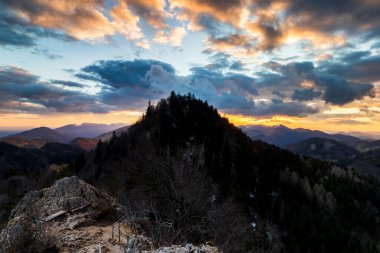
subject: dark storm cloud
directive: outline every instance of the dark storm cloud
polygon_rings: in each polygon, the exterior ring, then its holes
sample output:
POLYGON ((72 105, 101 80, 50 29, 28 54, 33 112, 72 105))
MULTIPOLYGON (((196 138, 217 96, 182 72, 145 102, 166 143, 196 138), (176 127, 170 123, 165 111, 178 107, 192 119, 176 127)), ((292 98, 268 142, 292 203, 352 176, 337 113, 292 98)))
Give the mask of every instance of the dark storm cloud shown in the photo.
POLYGON ((321 66, 315 67, 311 62, 295 62, 284 65, 274 62, 265 63, 265 67, 270 69, 270 72, 262 72, 254 78, 250 76, 233 72, 229 72, 231 68, 230 60, 227 55, 219 55, 215 58, 227 59, 222 68, 211 67, 208 65, 191 68, 191 74, 184 76, 179 76, 170 64, 154 60, 142 60, 124 61, 120 60, 100 61, 83 68, 76 76, 90 82, 95 82, 101 90, 95 95, 88 95, 81 92, 65 89, 65 86, 79 88, 84 86, 80 83, 63 80, 53 80, 46 82, 24 70, 12 67, 0 68, 0 91, 1 107, 9 109, 39 111, 50 110, 62 112, 92 112, 101 113, 113 110, 134 109, 141 110, 145 108, 148 99, 157 100, 168 95, 172 90, 182 93, 192 92, 199 98, 207 101, 227 113, 236 113, 253 116, 283 115, 296 116, 304 116, 319 112, 319 107, 311 106, 306 103, 311 100, 322 100, 328 103, 340 105, 372 95, 374 85, 350 81, 336 74, 327 73, 321 66))
POLYGON ((324 74, 320 73, 322 74, 317 74, 314 80, 316 84, 324 89, 323 98, 326 102, 337 105, 342 105, 346 104, 355 100, 359 100, 365 96, 374 96, 374 86, 371 84, 350 82, 343 78, 336 75, 328 74, 324 74))
POLYGON ((377 55, 375 56, 370 55, 368 52, 356 52, 344 57, 342 61, 337 63, 326 63, 326 66, 324 66, 329 73, 339 75, 344 77, 348 79, 363 82, 380 82, 380 56, 377 55))
POLYGON ((261 42, 256 49, 264 51, 270 51, 276 48, 282 44, 283 34, 278 24, 268 24, 264 22, 261 22, 253 26, 252 30, 256 30, 261 32, 263 38, 261 42))
POLYGON ((293 100, 303 101, 307 101, 312 100, 321 96, 322 92, 318 91, 316 91, 313 89, 296 89, 293 94, 292 97, 293 100))
POLYGON ((272 95, 274 95, 280 98, 285 98, 286 96, 286 95, 282 93, 277 90, 273 90, 272 93, 272 95))
POLYGON ((288 102, 284 102, 281 100, 274 100, 276 101, 271 101, 271 103, 265 103, 263 102, 255 104, 255 108, 252 111, 251 115, 255 116, 255 115, 259 116, 274 115, 279 115, 296 116, 301 117, 305 116, 319 112, 319 108, 307 106, 306 104, 299 102, 294 102, 292 101, 288 102))
POLYGON ((343 105, 355 100, 359 100, 366 96, 374 96, 374 87, 371 83, 356 82, 347 80, 343 75, 333 74, 326 70, 326 66, 319 66, 317 69, 312 62, 296 62, 283 65, 277 63, 271 62, 266 64, 266 66, 278 74, 271 74, 261 75, 259 83, 261 87, 275 87, 287 92, 292 92, 292 98, 296 100, 309 100, 320 96, 325 102, 337 105, 343 105), (306 89, 300 89, 305 82, 310 82, 306 85, 310 85, 314 86, 314 90, 306 89))
POLYGON ((302 27, 307 27, 323 31, 330 32, 340 30, 348 32, 363 32, 367 34, 367 36, 379 36, 378 30, 380 26, 380 1, 366 0, 361 1, 353 0, 307 0, 305 1, 287 1, 289 4, 287 11, 287 15, 291 16, 300 17, 298 25, 302 27))
POLYGON ((210 68, 210 66, 191 68, 192 74, 188 76, 177 76, 172 66, 162 62, 150 60, 135 60, 133 61, 103 61, 86 67, 81 70, 85 73, 90 74, 91 80, 94 75, 103 85, 103 90, 97 95, 103 103, 125 109, 141 109, 145 107, 147 99, 158 99, 167 96, 171 90, 183 93, 192 92, 197 96, 208 101, 221 109, 228 111, 243 111, 247 112, 254 107, 254 103, 250 97, 258 95, 254 82, 255 80, 251 77, 239 74, 233 73, 222 74, 218 69, 210 68))
POLYGON ((317 113, 319 109, 314 107, 310 107, 302 102, 292 101, 285 102, 280 99, 264 100, 259 100, 261 97, 259 92, 260 86, 254 78, 244 75, 232 73, 221 74, 202 67, 192 68, 191 80, 189 90, 201 98, 207 100, 218 108, 228 113, 242 114, 252 116, 265 116, 278 115, 301 116, 317 113))
POLYGON ((54 86, 49 83, 40 81, 38 76, 33 75, 26 71, 26 70, 14 67, 0 67, 0 103, 2 111, 7 110, 42 112, 47 111, 70 112, 104 112, 108 110, 108 106, 99 104, 96 98, 80 92, 76 92, 63 89, 54 86))
POLYGON ((152 60, 145 60, 123 61, 120 60, 116 61, 100 61, 83 68, 81 73, 77 73, 75 76, 82 79, 99 82, 102 86, 102 89, 98 96, 104 104, 115 106, 124 109, 140 109, 145 107, 147 99, 157 99, 165 96, 169 94, 174 85, 178 83, 178 78, 175 74, 175 69, 169 64, 163 62, 152 60))
POLYGON ((0 21, 0 35, 1 33, 0 40, 0 45, 5 46, 27 47, 30 47, 35 45, 34 38, 26 34, 22 31, 24 29, 19 29, 11 28, 9 25, 2 21, 0 21))
POLYGON ((192 92, 198 97, 208 101, 226 112, 242 113, 248 115, 270 115, 281 114, 295 116, 302 116, 319 112, 318 108, 307 105, 307 101, 321 99, 327 103, 341 105, 373 95, 373 84, 352 82, 339 75, 328 73, 321 66, 316 67, 310 62, 295 62, 284 65, 276 62, 270 62, 264 65, 272 72, 262 72, 255 78, 249 76, 228 71, 231 67, 231 58, 225 54, 217 54, 210 57, 215 62, 205 66, 193 67, 189 76, 178 76, 171 65, 159 61, 151 60, 117 61, 101 61, 83 68, 76 76, 84 79, 101 83, 103 89, 97 96, 104 104, 125 109, 140 109, 146 106, 146 99, 158 99, 167 95, 172 90, 183 93, 192 92), (261 94, 265 94, 263 98, 261 94))
POLYGON ((85 85, 82 84, 77 82, 61 80, 50 80, 51 83, 56 84, 57 84, 70 87, 79 88, 83 88, 85 85))
POLYGON ((371 52, 367 51, 355 51, 357 52, 352 52, 347 54, 343 56, 341 60, 344 63, 349 62, 355 62, 363 58, 367 57, 371 55, 371 52))
POLYGON ((151 84, 149 81, 147 74, 151 70, 152 66, 159 66, 166 72, 174 74, 175 70, 171 65, 162 62, 151 60, 136 60, 132 61, 100 61, 95 64, 88 66, 83 68, 84 75, 77 75, 77 77, 90 80, 99 80, 104 84, 116 89, 128 87, 138 89, 145 89, 149 88, 151 84))

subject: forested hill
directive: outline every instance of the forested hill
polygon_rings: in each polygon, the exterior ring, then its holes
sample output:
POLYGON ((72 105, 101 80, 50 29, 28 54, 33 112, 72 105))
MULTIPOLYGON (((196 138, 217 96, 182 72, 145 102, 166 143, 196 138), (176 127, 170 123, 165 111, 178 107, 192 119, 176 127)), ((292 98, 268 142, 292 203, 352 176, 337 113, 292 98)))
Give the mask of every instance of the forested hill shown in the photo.
POLYGON ((183 96, 172 93, 170 97, 162 100, 155 106, 149 104, 144 116, 125 133, 118 137, 114 136, 109 142, 99 142, 96 149, 88 157, 86 165, 80 169, 81 176, 88 181, 110 192, 128 207, 135 217, 149 217, 151 223, 143 229, 157 244, 211 242, 227 252, 380 252, 380 246, 380 187, 376 180, 358 176, 343 168, 333 167, 327 162, 304 158, 260 141, 253 141, 239 129, 220 116, 216 109, 190 95, 183 96))

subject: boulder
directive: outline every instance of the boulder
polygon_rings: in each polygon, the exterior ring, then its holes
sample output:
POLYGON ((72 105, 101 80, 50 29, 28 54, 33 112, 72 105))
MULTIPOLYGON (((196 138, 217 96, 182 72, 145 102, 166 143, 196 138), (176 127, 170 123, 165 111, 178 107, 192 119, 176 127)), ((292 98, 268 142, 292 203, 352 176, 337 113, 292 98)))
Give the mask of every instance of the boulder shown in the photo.
MULTIPOLYGON (((122 214, 122 207, 111 197, 107 194, 88 184, 76 177, 72 176, 61 179, 57 181, 49 188, 44 189, 27 193, 12 211, 7 226, 0 232, 0 251, 8 252, 23 246, 18 244, 31 244, 35 246, 40 243, 39 240, 44 237, 42 244, 48 244, 58 249, 68 248, 71 250, 78 250, 84 247, 93 244, 97 244, 96 238, 88 232, 76 228, 97 224, 100 218, 104 219, 108 217, 113 220, 117 216, 122 214)), ((40 245, 40 247, 47 247, 48 245, 40 245)))

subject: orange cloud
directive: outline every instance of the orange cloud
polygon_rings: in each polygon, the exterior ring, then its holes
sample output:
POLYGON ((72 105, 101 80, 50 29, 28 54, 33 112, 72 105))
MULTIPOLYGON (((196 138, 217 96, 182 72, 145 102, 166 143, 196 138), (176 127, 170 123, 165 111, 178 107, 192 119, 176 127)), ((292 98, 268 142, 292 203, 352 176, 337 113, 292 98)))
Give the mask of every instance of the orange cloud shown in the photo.
POLYGON ((223 22, 227 22, 231 24, 236 27, 242 27, 242 25, 245 21, 247 17, 246 5, 248 1, 242 0, 229 0, 217 1, 209 0, 205 1, 199 0, 190 1, 184 0, 171 0, 171 9, 178 8, 182 11, 178 18, 190 20, 190 28, 197 30, 202 29, 198 21, 200 15, 203 14, 210 15, 214 17, 218 20, 223 22))
POLYGON ((103 15, 104 5, 103 1, 97 0, 86 0, 88 1, 70 0, 65 1, 57 0, 30 0, 27 4, 23 3, 17 4, 12 4, 12 9, 19 18, 31 24, 46 28, 64 30, 68 35, 78 39, 85 39, 92 40, 102 38, 115 32, 114 28, 107 18, 103 15))
POLYGON ((152 0, 148 1, 144 0, 120 0, 122 1, 126 1, 128 7, 134 10, 136 14, 145 19, 147 23, 156 29, 164 29, 168 27, 166 23, 165 24, 165 19, 169 17, 169 13, 165 11, 165 8, 166 4, 165 0, 152 0))
POLYGON ((118 5, 112 8, 110 13, 111 17, 115 20, 112 23, 116 31, 117 31, 128 38, 132 39, 133 40, 140 39, 144 36, 139 26, 138 25, 140 18, 132 13, 130 9, 128 9, 126 4, 124 1, 120 1, 118 5))
POLYGON ((180 46, 183 39, 186 34, 186 32, 185 28, 181 27, 176 27, 176 28, 169 30, 165 31, 163 30, 156 32, 154 38, 153 37, 153 42, 161 44, 170 44, 176 47, 180 46))
MULTIPOLYGON (((155 0, 151 1, 135 0, 118 0, 116 5, 108 9, 103 0, 88 0, 84 1, 80 0, 31 0, 27 2, 10 2, 7 6, 18 19, 25 23, 48 29, 63 31, 67 35, 75 39, 93 41, 105 40, 109 36, 114 35, 118 33, 130 40, 135 41, 137 45, 149 49, 149 45, 145 38, 140 25, 142 18, 155 29, 166 29, 170 27, 165 24, 165 19, 171 16, 165 9, 165 0, 155 0)), ((180 36, 178 32, 178 36, 173 40, 176 45, 180 36)))

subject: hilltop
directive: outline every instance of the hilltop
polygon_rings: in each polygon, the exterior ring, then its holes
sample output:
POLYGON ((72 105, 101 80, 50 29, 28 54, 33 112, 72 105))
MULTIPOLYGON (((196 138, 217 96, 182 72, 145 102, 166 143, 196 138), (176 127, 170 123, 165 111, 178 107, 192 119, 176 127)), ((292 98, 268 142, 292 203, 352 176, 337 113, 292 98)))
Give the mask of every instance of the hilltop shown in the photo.
POLYGON ((349 169, 330 165, 329 163, 297 155, 260 141, 253 141, 239 129, 220 116, 216 109, 190 95, 183 96, 172 93, 170 97, 162 100, 155 106, 149 105, 143 117, 126 132, 112 138, 107 142, 100 142, 95 150, 89 154, 86 164, 79 170, 79 175, 96 186, 109 192, 141 217, 149 216, 156 228, 145 230, 159 246, 172 242, 180 244, 189 242, 196 243, 212 241, 224 252, 337 252, 378 251, 377 239, 380 235, 379 214, 373 210, 380 209, 380 189, 377 180, 359 176, 349 169), (172 224, 169 229, 162 224, 172 224))

